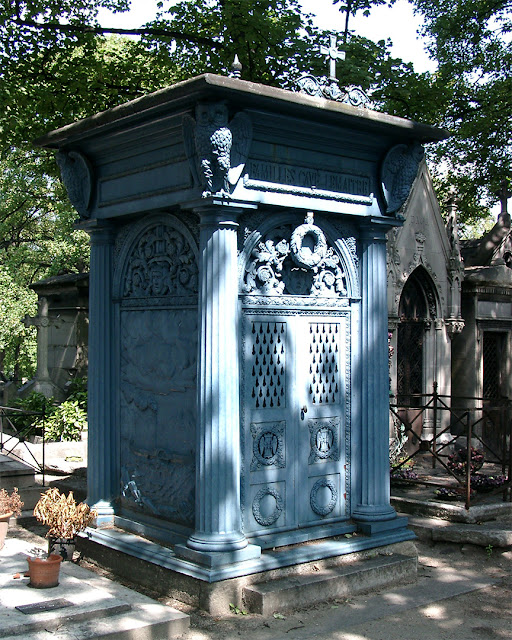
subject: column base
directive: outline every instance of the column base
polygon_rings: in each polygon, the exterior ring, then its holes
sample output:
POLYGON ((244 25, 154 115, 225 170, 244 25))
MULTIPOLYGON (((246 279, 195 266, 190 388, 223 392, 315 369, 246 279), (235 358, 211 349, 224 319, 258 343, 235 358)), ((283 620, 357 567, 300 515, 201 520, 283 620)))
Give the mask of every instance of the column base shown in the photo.
POLYGON ((358 522, 358 530, 364 534, 372 536, 377 534, 384 533, 401 529, 406 529, 408 525, 408 517, 404 516, 397 516, 391 520, 368 522, 358 522))
POLYGON ((96 526, 100 528, 113 525, 114 521, 115 511, 111 503, 106 501, 99 501, 90 507, 96 510, 98 514, 96 518, 96 526))
POLYGON ((187 547, 194 550, 202 552, 229 552, 241 550, 247 546, 248 542, 244 535, 240 532, 236 532, 229 533, 204 533, 198 532, 191 535, 187 541, 187 547))
POLYGON ((352 519, 359 523, 360 522, 377 522, 391 520, 397 517, 395 509, 388 504, 380 505, 358 505, 352 514, 352 519))
POLYGON ((200 551, 193 549, 186 545, 179 544, 174 547, 174 552, 177 557, 207 568, 217 568, 247 561, 257 559, 261 556, 261 548, 256 545, 251 545, 247 544, 244 548, 230 551, 200 551))

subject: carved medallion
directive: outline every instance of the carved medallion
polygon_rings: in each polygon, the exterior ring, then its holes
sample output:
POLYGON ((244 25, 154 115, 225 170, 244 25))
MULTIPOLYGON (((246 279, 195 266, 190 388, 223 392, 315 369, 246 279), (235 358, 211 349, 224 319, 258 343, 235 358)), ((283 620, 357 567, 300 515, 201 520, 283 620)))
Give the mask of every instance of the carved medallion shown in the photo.
POLYGON ((270 467, 285 468, 285 421, 279 421, 280 422, 251 423, 251 432, 253 439, 253 457, 251 463, 251 471, 259 470, 265 467, 270 467))
POLYGON ((339 442, 340 420, 338 416, 329 418, 309 419, 308 424, 310 435, 310 453, 308 463, 312 464, 316 462, 330 460, 335 461, 339 461, 339 442))
POLYGON ((270 526, 276 522, 282 514, 284 507, 284 500, 278 491, 270 487, 266 487, 259 490, 253 501, 252 508, 253 515, 256 521, 262 526, 270 526), (262 500, 268 496, 272 497, 275 503, 271 512, 266 515, 262 512, 262 500))
POLYGON ((313 511, 319 516, 324 517, 330 514, 334 509, 338 500, 338 492, 333 481, 327 478, 322 478, 317 480, 310 493, 310 505, 313 511), (319 501, 319 492, 326 487, 330 492, 330 499, 326 501, 319 501))
POLYGON ((419 165, 424 156, 424 148, 418 143, 408 145, 400 144, 393 147, 389 150, 384 160, 381 170, 381 181, 382 191, 386 205, 386 214, 396 213, 405 202, 409 196, 410 190, 418 172, 419 165))
POLYGON ((320 228, 313 224, 313 216, 310 211, 307 216, 304 224, 296 228, 292 234, 291 238, 290 247, 292 259, 298 266, 313 269, 317 269, 324 259, 327 252, 327 244, 325 236, 320 228), (306 238, 310 239, 310 243, 306 244, 306 238))

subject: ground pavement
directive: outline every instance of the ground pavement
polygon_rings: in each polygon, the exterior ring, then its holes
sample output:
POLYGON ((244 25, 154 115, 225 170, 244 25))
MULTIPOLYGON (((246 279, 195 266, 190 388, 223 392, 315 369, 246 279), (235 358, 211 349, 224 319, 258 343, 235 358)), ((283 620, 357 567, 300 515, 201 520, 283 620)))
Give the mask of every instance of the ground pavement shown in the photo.
MULTIPOLYGON (((143 595, 156 598, 163 604, 170 605, 190 616, 190 629, 182 633, 183 640, 234 640, 244 636, 247 640, 459 640, 512 639, 512 522, 509 510, 498 515, 494 522, 457 525, 430 518, 414 517, 411 523, 420 536, 416 543, 419 551, 418 579, 415 583, 388 588, 369 593, 327 602, 296 612, 277 612, 268 617, 232 612, 221 618, 214 618, 189 606, 163 598, 159 599, 157 594, 144 591, 143 595), (500 546, 491 544, 488 540, 498 541, 500 546), (443 540, 455 536, 454 541, 443 540)), ((32 522, 26 522, 11 529, 8 536, 32 543, 45 543, 36 535, 44 532, 32 522)), ((83 483, 83 476, 80 472, 71 476, 55 476, 48 479, 66 489, 71 486, 77 491, 83 483)), ((117 584, 121 582, 96 566, 83 564, 81 569, 117 584)), ((51 630, 48 635, 35 637, 28 632, 17 636, 29 640, 61 640, 51 630)), ((123 585, 137 591, 137 586, 123 581, 123 585)), ((144 640, 157 640, 157 636, 148 635, 144 640)), ((7 635, 0 627, 0 639, 7 635)))

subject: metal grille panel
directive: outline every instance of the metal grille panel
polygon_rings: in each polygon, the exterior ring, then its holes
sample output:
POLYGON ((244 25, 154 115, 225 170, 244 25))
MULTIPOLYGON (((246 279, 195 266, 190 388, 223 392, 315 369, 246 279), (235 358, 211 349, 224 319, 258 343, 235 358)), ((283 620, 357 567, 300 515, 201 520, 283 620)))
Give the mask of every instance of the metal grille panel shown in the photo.
POLYGON ((423 354, 424 332, 424 323, 420 322, 401 323, 398 328, 397 361, 397 391, 399 396, 408 396, 414 394, 421 394, 423 391, 423 354))
POLYGON ((484 398, 497 398, 501 397, 501 356, 504 338, 504 334, 497 332, 484 332, 483 341, 483 394, 484 398))

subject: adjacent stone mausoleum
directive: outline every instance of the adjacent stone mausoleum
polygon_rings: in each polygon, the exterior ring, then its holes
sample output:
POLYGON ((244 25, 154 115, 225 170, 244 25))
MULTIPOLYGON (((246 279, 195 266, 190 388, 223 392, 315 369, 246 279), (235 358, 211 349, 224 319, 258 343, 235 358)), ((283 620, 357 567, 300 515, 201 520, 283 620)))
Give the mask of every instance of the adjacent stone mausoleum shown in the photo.
MULTIPOLYGON (((260 550, 357 531, 364 535, 343 539, 335 554, 373 547, 412 538, 404 518, 398 518, 389 502, 386 232, 400 223, 395 214, 406 199, 423 155, 422 143, 444 138, 444 132, 360 107, 214 75, 205 74, 50 133, 38 143, 55 149, 69 196, 91 236, 89 357, 89 441, 88 500, 99 510, 99 523, 114 523, 171 543, 166 563, 177 571, 212 581, 301 560, 303 546, 266 565, 260 550)), ((109 544, 100 529, 90 534, 96 541, 109 544)))

